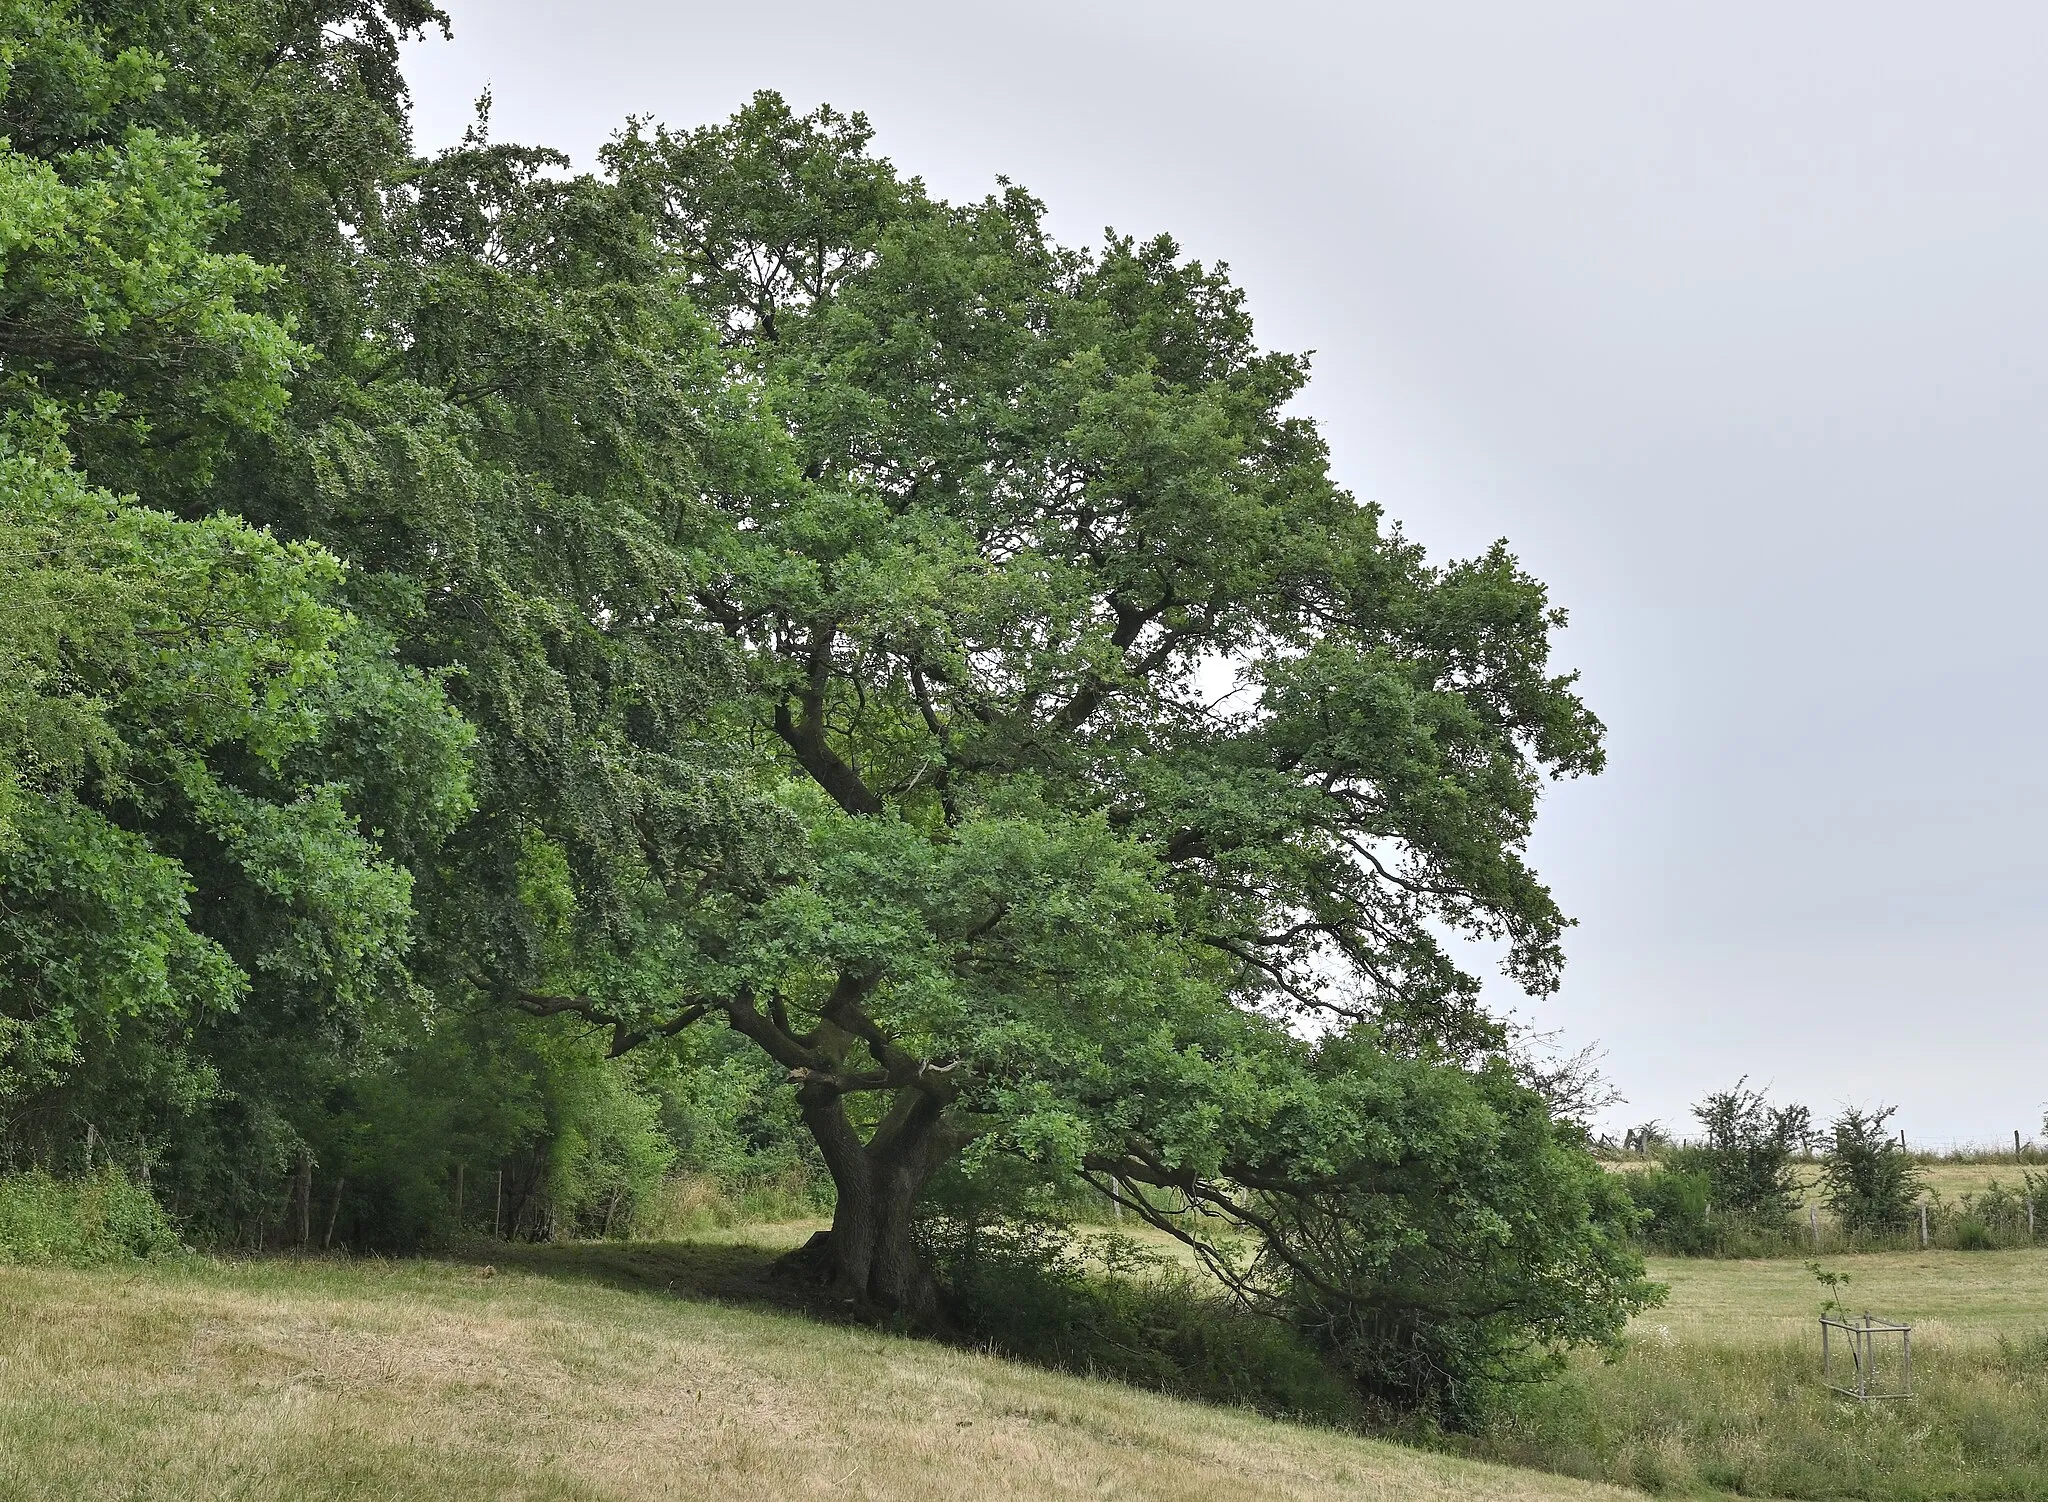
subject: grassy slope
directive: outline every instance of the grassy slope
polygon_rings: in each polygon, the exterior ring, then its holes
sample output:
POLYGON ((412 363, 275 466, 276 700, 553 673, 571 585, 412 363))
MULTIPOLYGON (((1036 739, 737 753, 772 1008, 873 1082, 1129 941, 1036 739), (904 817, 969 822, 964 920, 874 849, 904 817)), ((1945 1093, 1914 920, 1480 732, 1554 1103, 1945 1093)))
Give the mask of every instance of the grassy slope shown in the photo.
POLYGON ((542 1257, 489 1275, 468 1264, 213 1263, 113 1272, 0 1269, 0 1497, 48 1499, 357 1499, 361 1502, 578 1499, 995 1498, 1352 1499, 1596 1499, 1620 1494, 1586 1484, 1431 1455, 1055 1375, 932 1345, 648 1290, 668 1269, 699 1287, 717 1281, 716 1252, 697 1256, 542 1257))

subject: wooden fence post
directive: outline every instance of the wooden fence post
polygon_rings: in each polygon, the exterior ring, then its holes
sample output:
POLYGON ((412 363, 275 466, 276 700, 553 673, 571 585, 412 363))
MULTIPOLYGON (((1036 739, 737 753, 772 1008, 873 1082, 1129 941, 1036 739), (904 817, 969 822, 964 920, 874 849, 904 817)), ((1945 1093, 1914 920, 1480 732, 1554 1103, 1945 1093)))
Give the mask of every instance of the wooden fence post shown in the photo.
POLYGON ((88 1176, 92 1170, 96 1139, 96 1126, 88 1122, 85 1143, 85 1170, 88 1176))
POLYGON ((345 1180, 338 1176, 328 1224, 323 1239, 323 1251, 330 1248, 338 1216, 339 1205, 341 1201, 345 1180))
POLYGON ((1820 1242, 1817 1215, 1817 1204, 1809 1201, 1809 1214, 1812 1242, 1816 1252, 1819 1248, 1820 1242))
POLYGON ((1922 1249, 1927 1249, 1929 1241, 1928 1206, 1924 1203, 1919 1206, 1920 1216, 1920 1243, 1922 1249))
POLYGON ((299 1179, 299 1207, 300 1211, 299 1246, 302 1251, 307 1250, 310 1244, 310 1200, 312 1185, 312 1159, 309 1152, 303 1155, 299 1179))
POLYGON ((501 1235, 502 1217, 503 1183, 503 1172, 502 1167, 497 1171, 496 1184, 496 1197, 494 1213, 493 1239, 499 1239, 501 1235))

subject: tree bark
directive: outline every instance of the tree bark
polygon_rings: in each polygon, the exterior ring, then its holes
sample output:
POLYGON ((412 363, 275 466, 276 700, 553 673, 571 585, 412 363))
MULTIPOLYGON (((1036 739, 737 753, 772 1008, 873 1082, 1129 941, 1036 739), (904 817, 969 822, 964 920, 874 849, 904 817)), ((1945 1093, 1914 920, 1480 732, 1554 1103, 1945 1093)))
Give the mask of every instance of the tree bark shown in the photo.
POLYGON ((842 1096, 829 1086, 813 1084, 798 1092, 804 1121, 817 1142, 835 1183, 836 1201, 833 1224, 784 1260, 786 1271, 823 1286, 866 1311, 904 1317, 927 1326, 942 1321, 937 1284, 914 1245, 914 1218, 919 1198, 932 1173, 966 1141, 937 1095, 916 1087, 899 1090, 889 1112, 867 1143, 862 1142, 845 1110, 842 1096))

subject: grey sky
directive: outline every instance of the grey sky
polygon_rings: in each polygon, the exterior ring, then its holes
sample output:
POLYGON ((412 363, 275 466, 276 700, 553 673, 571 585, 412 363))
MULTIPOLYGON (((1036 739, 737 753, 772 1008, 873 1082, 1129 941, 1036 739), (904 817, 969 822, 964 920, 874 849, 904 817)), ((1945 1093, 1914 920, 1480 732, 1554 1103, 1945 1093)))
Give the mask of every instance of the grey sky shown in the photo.
POLYGON ((485 84, 494 89, 494 135, 563 146, 582 163, 628 112, 688 125, 724 116, 757 87, 870 114, 884 152, 947 196, 978 195, 1005 173, 1046 198, 1063 238, 1170 229, 1194 255, 1231 262, 1270 345, 1318 351, 1307 407, 1325 426, 1341 477, 1441 555, 1507 538, 1574 616, 1562 648, 1611 731, 1611 771, 1551 795, 1535 854, 1578 927, 1564 992, 1528 1015, 1605 1045, 1630 1118, 1683 1119, 1687 1101, 1744 1073, 1826 1113, 1845 1100, 1898 1102, 1907 1131, 1923 1141, 2038 1133, 2048 1080, 2041 1028, 2048 887, 2040 582, 2048 485, 2048 8, 2036 5, 1513 3, 933 3, 791 0, 774 7, 454 0, 457 40, 412 51, 422 146, 452 142, 485 84))

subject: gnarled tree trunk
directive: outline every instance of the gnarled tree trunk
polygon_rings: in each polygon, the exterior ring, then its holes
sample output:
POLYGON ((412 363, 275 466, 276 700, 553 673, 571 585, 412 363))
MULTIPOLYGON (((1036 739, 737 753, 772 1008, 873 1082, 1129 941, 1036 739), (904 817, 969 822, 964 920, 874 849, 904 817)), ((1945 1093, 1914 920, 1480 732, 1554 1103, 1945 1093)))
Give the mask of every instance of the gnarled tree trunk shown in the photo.
POLYGON ((785 1259, 786 1270, 829 1287, 845 1299, 871 1311, 899 1315, 927 1325, 940 1320, 937 1285, 912 1241, 913 1221, 919 1196, 934 1171, 967 1140, 937 1092, 913 1087, 898 1090, 889 1112, 865 1144, 846 1113, 841 1093, 825 1085, 810 1084, 798 1093, 803 1119, 819 1145, 834 1182, 837 1198, 832 1229, 817 1233, 807 1245, 785 1259))

